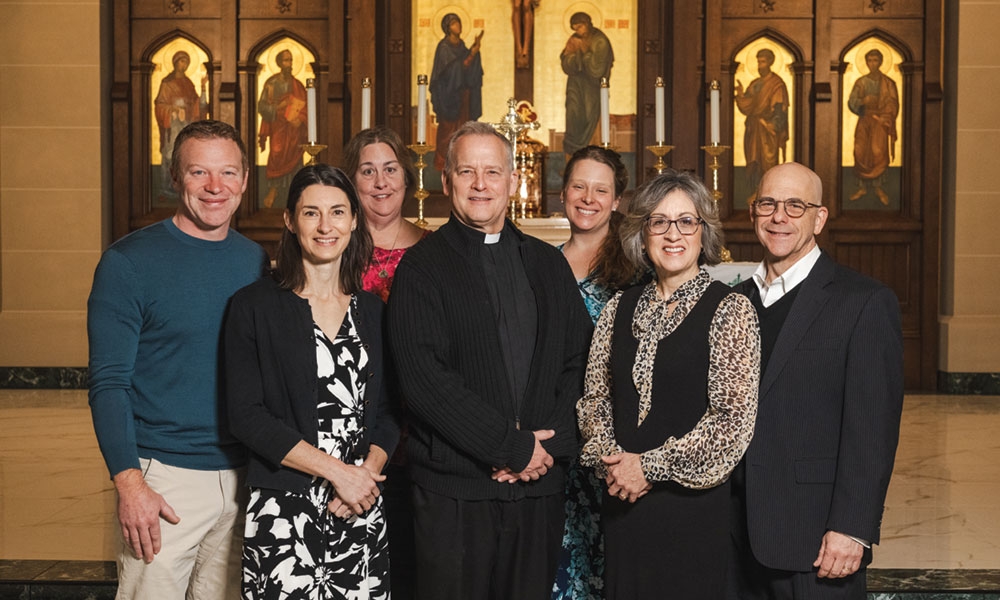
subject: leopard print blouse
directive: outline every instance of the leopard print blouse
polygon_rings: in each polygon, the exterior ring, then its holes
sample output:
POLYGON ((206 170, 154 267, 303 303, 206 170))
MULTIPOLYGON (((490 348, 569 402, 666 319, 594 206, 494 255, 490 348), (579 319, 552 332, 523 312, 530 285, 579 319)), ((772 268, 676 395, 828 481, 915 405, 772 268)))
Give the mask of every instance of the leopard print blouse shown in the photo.
MULTIPOLYGON (((756 312, 747 297, 734 292, 724 298, 713 317, 709 331, 708 410, 692 430, 680 438, 668 437, 661 446, 639 455, 642 471, 648 482, 674 481, 688 488, 705 489, 724 482, 743 455, 752 437, 756 417, 760 362, 760 339, 756 312)), ((578 421, 584 440, 580 461, 582 465, 594 468, 601 478, 608 474, 600 457, 624 452, 615 440, 611 388, 610 353, 614 322, 621 296, 620 292, 607 303, 596 325, 586 371, 584 395, 577 404, 578 421)), ((701 297, 711 282, 711 276, 702 268, 698 276, 682 285, 665 301, 658 296, 654 281, 644 289, 633 317, 633 331, 639 339, 639 350, 633 370, 633 380, 640 393, 640 424, 651 406, 650 391, 656 344, 676 329, 701 297), (664 316, 666 305, 677 302, 669 316, 664 316)))

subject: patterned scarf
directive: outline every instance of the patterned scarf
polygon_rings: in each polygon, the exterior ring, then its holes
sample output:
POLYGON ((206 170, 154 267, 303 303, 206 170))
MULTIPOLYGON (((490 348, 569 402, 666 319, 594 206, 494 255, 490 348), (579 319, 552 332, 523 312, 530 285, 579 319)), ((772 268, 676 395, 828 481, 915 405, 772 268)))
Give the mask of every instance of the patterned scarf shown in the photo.
POLYGON ((659 341, 667 336, 677 328, 701 297, 712 281, 711 276, 704 268, 700 268, 696 277, 684 283, 666 300, 660 299, 658 295, 655 281, 648 284, 642 292, 633 317, 632 326, 632 333, 638 341, 637 353, 632 373, 634 384, 639 394, 639 410, 638 425, 642 424, 651 408, 651 393, 654 362, 659 341), (668 316, 668 307, 673 302, 678 303, 668 316))

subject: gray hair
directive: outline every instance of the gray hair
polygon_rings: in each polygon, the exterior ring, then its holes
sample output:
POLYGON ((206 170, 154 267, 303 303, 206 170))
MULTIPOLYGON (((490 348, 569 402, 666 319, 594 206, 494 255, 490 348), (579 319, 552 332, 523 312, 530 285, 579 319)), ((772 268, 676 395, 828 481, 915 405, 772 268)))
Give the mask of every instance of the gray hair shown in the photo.
POLYGON ((620 231, 623 248, 630 261, 639 268, 653 268, 643 248, 645 235, 644 229, 646 220, 669 193, 678 190, 686 194, 695 206, 697 214, 704 222, 701 232, 702 253, 699 257, 699 265, 715 265, 721 262, 721 253, 724 246, 724 235, 716 207, 711 195, 701 180, 688 173, 669 169, 641 186, 637 191, 635 196, 629 203, 620 231))
POLYGON ((461 126, 452 136, 449 142, 448 146, 444 171, 446 175, 450 174, 453 170, 455 166, 455 149, 457 140, 466 135, 480 135, 493 136, 502 141, 505 149, 506 158, 509 172, 513 172, 514 168, 513 159, 513 147, 509 139, 502 135, 491 124, 475 121, 468 121, 461 126))

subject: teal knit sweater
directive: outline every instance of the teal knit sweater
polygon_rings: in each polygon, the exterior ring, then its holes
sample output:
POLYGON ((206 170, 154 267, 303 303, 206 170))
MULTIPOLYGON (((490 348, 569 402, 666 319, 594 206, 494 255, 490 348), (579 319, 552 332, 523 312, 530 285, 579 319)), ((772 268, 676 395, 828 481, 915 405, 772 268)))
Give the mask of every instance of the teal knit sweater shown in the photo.
POLYGON ((168 219, 129 234, 109 247, 98 264, 88 304, 90 402, 96 435, 110 474, 139 466, 139 457, 152 458, 171 466, 212 471, 245 464, 245 450, 228 432, 223 416, 219 351, 224 312, 231 294, 260 277, 268 257, 260 246, 232 230, 221 243, 186 236, 168 219))

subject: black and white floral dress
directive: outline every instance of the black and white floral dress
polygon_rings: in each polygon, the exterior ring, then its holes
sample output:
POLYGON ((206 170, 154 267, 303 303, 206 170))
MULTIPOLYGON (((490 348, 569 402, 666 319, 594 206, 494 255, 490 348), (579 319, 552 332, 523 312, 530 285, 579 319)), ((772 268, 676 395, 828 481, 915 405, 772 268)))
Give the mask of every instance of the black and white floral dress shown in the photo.
MULTIPOLYGON (((380 600, 389 598, 389 560, 386 529, 381 495, 365 514, 343 521, 328 511, 327 504, 335 497, 332 485, 325 479, 314 477, 309 489, 303 494, 252 487, 247 513, 243 553, 243 598, 257 600, 283 599, 294 600, 380 600)), ((319 326, 314 324, 318 373, 319 448, 338 459, 358 465, 364 460, 353 453, 363 428, 365 378, 368 357, 354 323, 357 299, 352 297, 351 306, 334 340, 329 340, 319 326)))

